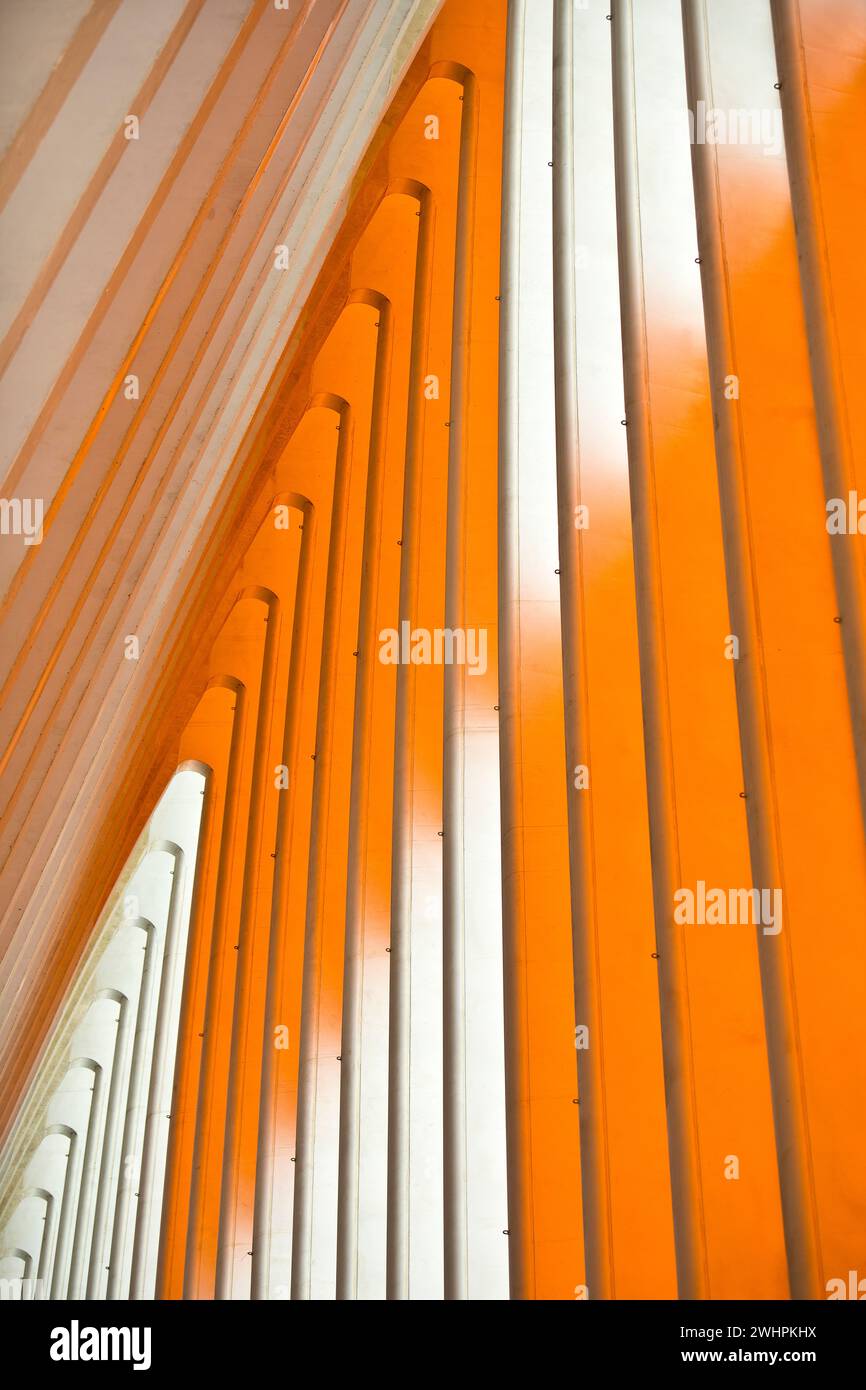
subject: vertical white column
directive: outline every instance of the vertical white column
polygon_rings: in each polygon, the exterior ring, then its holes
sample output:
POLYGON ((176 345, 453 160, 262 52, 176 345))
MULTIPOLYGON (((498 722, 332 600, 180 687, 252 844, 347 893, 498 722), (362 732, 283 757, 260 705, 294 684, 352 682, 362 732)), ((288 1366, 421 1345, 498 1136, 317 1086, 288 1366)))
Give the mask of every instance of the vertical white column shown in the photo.
POLYGON ((105 1086, 105 1067, 98 1073, 86 1143, 70 1267, 68 1296, 71 1300, 84 1297, 87 1271, 94 1232, 95 1215, 104 1173, 102 1163, 112 1103, 117 1110, 119 1070, 118 1062, 128 998, 119 991, 107 987, 97 992, 93 1001, 94 1006, 103 1001, 118 1007, 113 1043, 110 1050, 110 1085, 105 1086))

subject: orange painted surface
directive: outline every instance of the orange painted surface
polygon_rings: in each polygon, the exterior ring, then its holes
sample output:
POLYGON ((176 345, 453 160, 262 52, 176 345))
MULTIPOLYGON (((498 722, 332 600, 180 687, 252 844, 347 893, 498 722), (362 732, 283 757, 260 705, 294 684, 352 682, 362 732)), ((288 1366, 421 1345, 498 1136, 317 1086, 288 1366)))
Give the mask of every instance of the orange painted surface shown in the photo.
MULTIPOLYGON (((212 1298, 216 1281, 232 1032, 238 1052, 237 1148, 231 1195, 236 1250, 251 1242, 268 943, 286 695, 292 676, 301 680, 297 765, 292 766, 288 880, 278 919, 286 946, 277 1013, 290 1042, 276 1057, 277 1151, 293 1155, 311 803, 331 512, 340 428, 349 431, 347 530, 340 566, 335 724, 325 836, 319 1050, 322 1145, 333 1147, 337 1114, 357 633, 374 379, 388 305, 383 489, 375 629, 397 626, 407 410, 411 342, 420 215, 432 218, 432 258, 423 375, 439 379, 423 410, 418 627, 444 624, 449 397, 463 66, 479 84, 468 372, 466 626, 489 631, 488 673, 468 683, 467 727, 496 728, 498 295, 505 7, 497 0, 447 0, 355 185, 352 203, 280 369, 244 475, 224 503, 224 530, 202 569, 207 580, 196 619, 165 658, 184 667, 176 697, 157 712, 172 737, 158 742, 153 720, 142 727, 129 825, 144 823, 170 766, 193 758, 211 768, 178 1054, 159 1296, 212 1298), (301 545, 311 553, 309 628, 301 673, 289 670, 301 545), (271 594, 272 685, 261 687, 271 594), (248 950, 248 987, 235 1009, 237 961, 248 950), (273 525, 279 503, 290 503, 288 530, 273 525), (438 117, 438 138, 424 138, 429 116, 438 117)), ((785 935, 793 970, 824 1278, 846 1275, 866 1241, 866 935, 866 856, 838 625, 793 217, 783 163, 769 167, 737 147, 719 147, 719 174, 750 513, 785 881, 785 935)), ((582 482, 594 519, 585 542, 582 600, 593 785, 594 844, 616 1297, 676 1297, 657 978, 628 485, 599 453, 585 461, 582 482)), ((648 205, 643 243, 650 384, 681 883, 744 886, 751 882, 733 668, 723 652, 730 625, 701 297, 672 309, 664 226, 648 205)), ((570 1299, 587 1278, 583 1253, 559 622, 525 604, 522 620, 521 863, 526 922, 529 1109, 534 1298, 570 1299)), ((707 925, 685 937, 709 1285, 714 1298, 785 1298, 788 1287, 755 932, 707 925), (724 1175, 732 1154, 741 1164, 737 1183, 724 1175)), ((855 3, 802 0, 814 135, 854 456, 866 493, 866 284, 859 227, 866 218, 862 152, 866 123, 866 27, 855 3), (844 53, 833 43, 841 23, 850 40, 844 53)), ((374 666, 370 783, 364 827, 364 946, 383 951, 388 943, 396 680, 393 667, 374 666)), ((415 676, 413 839, 417 888, 436 930, 441 913, 443 671, 421 665, 415 676)), ((34 1054, 76 954, 71 943, 52 965, 23 1047, 34 1054)), ((10 748, 12 811, 29 753, 24 718, 10 748)), ((100 860, 81 898, 92 911, 109 890, 100 860)), ((244 1264, 235 1261, 234 1296, 248 1296, 244 1264)), ((274 1204, 291 1201, 284 1177, 274 1204)))

